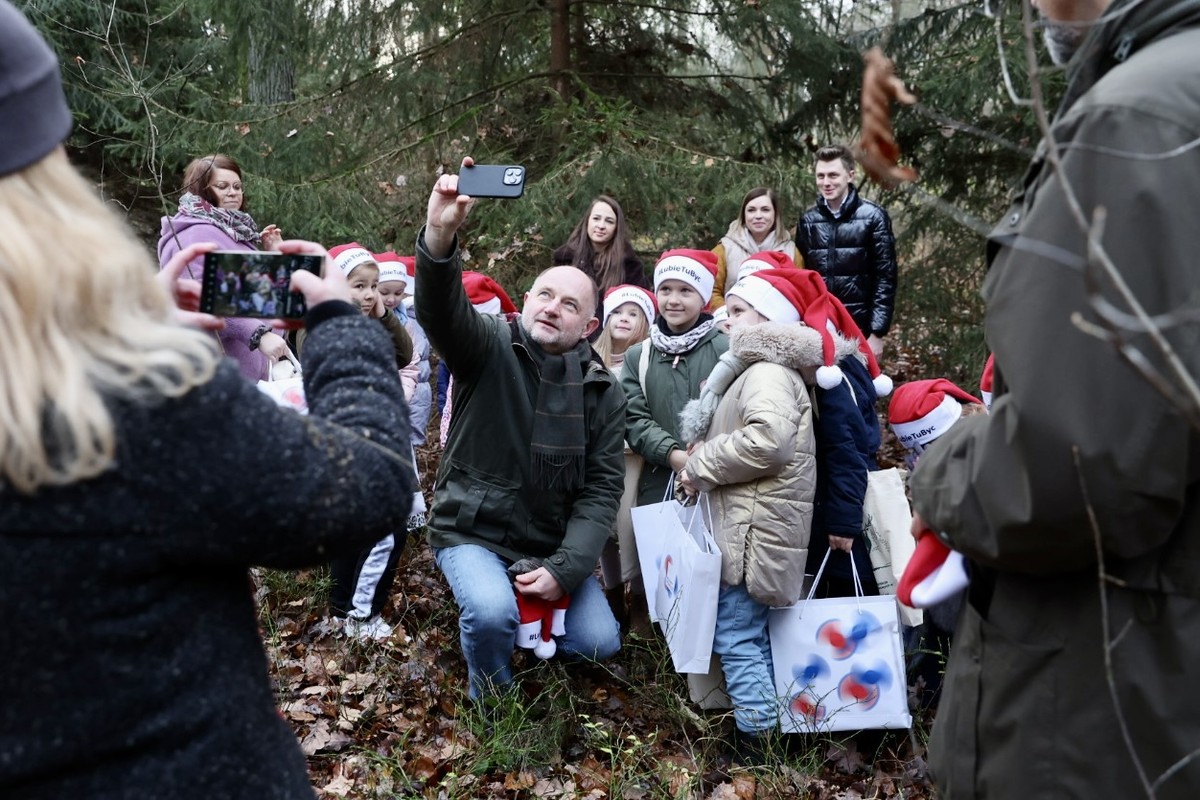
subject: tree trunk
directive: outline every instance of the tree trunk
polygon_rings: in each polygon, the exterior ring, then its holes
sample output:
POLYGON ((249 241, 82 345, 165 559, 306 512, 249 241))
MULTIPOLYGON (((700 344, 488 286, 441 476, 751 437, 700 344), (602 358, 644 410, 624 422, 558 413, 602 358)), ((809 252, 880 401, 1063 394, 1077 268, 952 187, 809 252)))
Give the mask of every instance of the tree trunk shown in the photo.
POLYGON ((294 99, 295 66, 290 52, 276 30, 252 29, 249 33, 249 44, 247 62, 248 88, 248 98, 251 103, 267 105, 289 102, 294 99))
POLYGON ((551 0, 551 40, 550 67, 554 77, 554 86, 562 101, 568 99, 570 85, 569 78, 570 65, 569 0, 551 0))

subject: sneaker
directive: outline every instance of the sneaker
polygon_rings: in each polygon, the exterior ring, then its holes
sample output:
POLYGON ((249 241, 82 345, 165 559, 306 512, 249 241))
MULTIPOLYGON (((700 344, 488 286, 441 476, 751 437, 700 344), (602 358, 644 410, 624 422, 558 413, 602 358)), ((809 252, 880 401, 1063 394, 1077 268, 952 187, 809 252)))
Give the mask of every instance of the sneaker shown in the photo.
POLYGON ((390 639, 393 633, 393 628, 384 621, 380 616, 376 615, 365 620, 354 618, 346 618, 344 625, 344 629, 347 635, 352 636, 361 640, 384 641, 390 639))

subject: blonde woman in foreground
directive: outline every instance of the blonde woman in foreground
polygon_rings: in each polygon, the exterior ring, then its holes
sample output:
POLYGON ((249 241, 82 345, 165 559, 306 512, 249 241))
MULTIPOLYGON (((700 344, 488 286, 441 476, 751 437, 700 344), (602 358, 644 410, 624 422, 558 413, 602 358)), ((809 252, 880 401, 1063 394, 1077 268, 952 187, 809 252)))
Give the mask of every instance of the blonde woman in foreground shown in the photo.
MULTIPOLYGON (((185 247, 159 275, 145 249, 71 166, 59 146, 71 125, 53 53, 8 0, 0 0, 0 230, 0 461, 0 603, 9 619, 0 636, 6 662, 0 680, 0 797, 313 798, 295 735, 276 711, 246 572, 251 564, 296 568, 363 545, 404 524, 413 491, 406 409, 386 334, 349 304, 344 278, 326 263, 325 278, 302 272, 292 282, 310 304, 304 368, 310 416, 279 408, 220 357, 208 335, 182 327, 171 296, 194 305, 196 284, 177 278, 186 261, 212 246, 185 247), (270 491, 247 476, 288 476, 270 491)), ((284 242, 284 252, 324 253, 315 243, 284 242)), ((219 321, 191 313, 185 319, 219 328, 219 321)))

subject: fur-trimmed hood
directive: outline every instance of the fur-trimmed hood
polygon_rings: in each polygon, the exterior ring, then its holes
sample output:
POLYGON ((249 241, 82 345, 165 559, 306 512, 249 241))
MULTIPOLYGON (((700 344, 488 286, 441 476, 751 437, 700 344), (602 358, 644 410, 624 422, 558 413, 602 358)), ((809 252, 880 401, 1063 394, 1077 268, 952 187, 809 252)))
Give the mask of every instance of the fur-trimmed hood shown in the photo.
MULTIPOLYGON (((774 363, 799 371, 808 385, 816 385, 816 369, 823 366, 822 336, 804 324, 766 322, 755 325, 734 328, 730 335, 730 349, 720 359, 712 371, 699 398, 689 401, 680 414, 680 434, 687 445, 704 437, 720 399, 734 380, 752 364, 762 362, 774 363)), ((856 339, 851 339, 835 332, 833 336, 837 360, 852 355, 865 365, 865 358, 856 339)))
MULTIPOLYGON (((769 322, 735 328, 730 333, 730 352, 747 365, 764 361, 778 364, 798 370, 823 366, 822 338, 817 331, 803 324, 769 322)), ((858 341, 838 333, 833 333, 837 361, 851 354, 865 365, 866 359, 859 347, 858 341)), ((807 384, 815 383, 810 369, 805 374, 807 384)))

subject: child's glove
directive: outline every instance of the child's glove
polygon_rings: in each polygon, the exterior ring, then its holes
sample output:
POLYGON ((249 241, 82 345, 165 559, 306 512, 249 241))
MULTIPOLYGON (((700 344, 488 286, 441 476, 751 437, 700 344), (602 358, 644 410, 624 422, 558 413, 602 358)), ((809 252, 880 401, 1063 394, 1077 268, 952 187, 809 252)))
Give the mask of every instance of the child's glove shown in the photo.
POLYGON ((507 573, 511 581, 515 581, 517 576, 523 574, 539 569, 543 566, 543 560, 532 557, 525 557, 515 562, 508 567, 507 573))
POLYGON ((970 583, 965 560, 961 554, 951 550, 930 531, 926 530, 917 542, 915 550, 898 584, 896 594, 899 601, 912 608, 926 608, 949 598, 965 588, 970 583))

